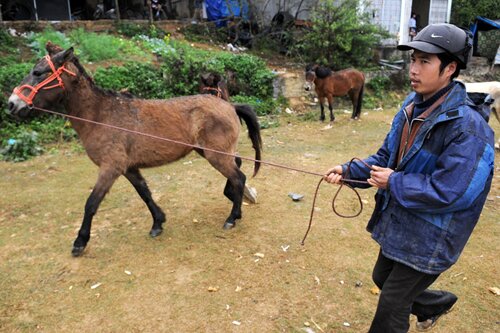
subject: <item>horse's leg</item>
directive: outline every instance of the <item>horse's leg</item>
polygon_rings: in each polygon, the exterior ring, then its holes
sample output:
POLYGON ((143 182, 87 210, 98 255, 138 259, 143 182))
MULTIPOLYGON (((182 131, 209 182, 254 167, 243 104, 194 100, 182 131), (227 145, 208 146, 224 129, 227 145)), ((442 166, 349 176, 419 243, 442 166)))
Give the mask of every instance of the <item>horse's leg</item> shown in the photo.
POLYGON ((335 119, 335 117, 333 113, 333 96, 329 95, 330 96, 327 96, 328 103, 330 115, 330 122, 333 122, 335 119))
POLYGON ((166 220, 165 214, 159 206, 155 203, 153 199, 150 191, 145 180, 142 175, 138 169, 129 169, 125 174, 125 176, 130 182, 134 187, 142 199, 146 204, 152 215, 153 219, 153 225, 150 234, 153 238, 161 234, 163 230, 162 225, 166 220))
POLYGON ((229 229, 235 226, 236 220, 242 218, 241 208, 243 199, 243 195, 246 177, 238 167, 238 163, 241 163, 241 159, 206 151, 205 152, 205 156, 211 165, 227 178, 226 186, 223 193, 234 203, 230 214, 227 218, 224 224, 224 229, 229 229))
POLYGON ((323 122, 324 122, 325 119, 324 106, 323 98, 321 98, 319 99, 320 105, 320 121, 323 122))
MULTIPOLYGON (((227 181, 223 192, 226 197, 233 202, 234 202, 234 191, 230 181, 229 182, 229 178, 227 181)), ((235 160, 236 164, 238 167, 239 168, 241 167, 242 161, 240 157, 235 157, 235 160)))
POLYGON ((93 190, 86 202, 83 221, 77 237, 73 244, 72 255, 76 257, 81 255, 85 248, 90 238, 92 220, 100 204, 115 181, 120 176, 120 172, 114 169, 101 168, 96 185, 95 185, 93 190))
POLYGON ((353 111, 351 117, 351 119, 358 119, 357 108, 358 103, 359 91, 355 89, 353 89, 349 91, 349 96, 352 102, 353 106, 353 111))

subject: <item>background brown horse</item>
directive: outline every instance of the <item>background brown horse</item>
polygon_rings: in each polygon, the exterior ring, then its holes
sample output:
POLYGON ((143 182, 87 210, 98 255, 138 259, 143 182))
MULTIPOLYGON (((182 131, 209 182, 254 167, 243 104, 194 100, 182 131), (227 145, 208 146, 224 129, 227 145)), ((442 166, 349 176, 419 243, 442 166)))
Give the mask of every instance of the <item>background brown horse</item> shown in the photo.
POLYGON ((221 75, 217 73, 205 73, 200 75, 199 90, 200 94, 209 94, 214 95, 226 101, 230 102, 230 97, 227 83, 221 75))
MULTIPOLYGON (((231 154, 236 152, 240 128, 240 117, 247 124, 249 135, 256 153, 255 158, 260 161, 261 139, 259 125, 255 112, 248 106, 239 105, 235 106, 221 99, 208 95, 190 96, 165 100, 145 100, 103 90, 96 86, 74 55, 72 48, 65 51, 55 45, 47 43, 49 56, 38 61, 31 72, 14 91, 9 100, 9 112, 14 116, 25 117, 30 114, 29 98, 33 96, 33 105, 40 108, 49 107, 62 103, 69 115, 87 119, 131 130, 231 154)), ((105 195, 119 176, 124 175, 134 187, 149 209, 153 217, 153 225, 149 235, 154 237, 162 232, 162 225, 166 220, 164 212, 155 202, 139 169, 158 166, 178 160, 194 150, 202 156, 227 179, 224 194, 234 203, 224 225, 225 229, 231 228, 241 216, 242 197, 246 178, 239 168, 241 159, 207 150, 155 139, 70 118, 73 127, 78 134, 89 157, 99 168, 98 179, 86 203, 83 221, 72 250, 74 256, 81 255, 90 239, 92 219, 105 195)), ((254 175, 258 172, 260 163, 255 162, 254 175)))
MULTIPOLYGON (((230 102, 230 97, 228 85, 225 80, 223 76, 217 73, 205 73, 200 75, 199 90, 200 94, 210 94, 223 99, 228 102, 230 102)), ((255 189, 250 187, 245 183, 244 192, 244 197, 248 202, 253 203, 257 203, 257 193, 255 189)), ((234 80, 235 78, 234 73, 229 72, 230 79, 234 80)))
POLYGON ((324 99, 327 98, 330 114, 330 121, 333 122, 335 118, 333 112, 333 97, 339 97, 349 95, 353 105, 352 119, 359 119, 361 111, 362 105, 365 77, 363 73, 355 69, 347 69, 335 72, 328 68, 316 64, 306 66, 305 78, 306 82, 304 87, 306 91, 311 91, 313 84, 320 103, 321 113, 320 120, 325 121, 324 106, 324 99))

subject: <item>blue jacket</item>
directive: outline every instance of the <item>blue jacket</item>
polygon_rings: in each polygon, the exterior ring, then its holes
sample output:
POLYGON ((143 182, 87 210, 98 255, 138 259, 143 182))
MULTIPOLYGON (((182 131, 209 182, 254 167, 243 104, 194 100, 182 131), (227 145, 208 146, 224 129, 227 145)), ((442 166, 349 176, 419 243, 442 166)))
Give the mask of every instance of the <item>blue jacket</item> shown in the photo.
MULTIPOLYGON (((413 101, 415 93, 410 94, 393 120, 391 129, 378 152, 365 160, 368 164, 395 169, 389 178, 388 190, 379 189, 376 195, 376 207, 366 229, 372 233, 372 238, 379 243, 384 256, 428 274, 438 274, 446 270, 456 262, 477 223, 491 185, 494 167, 494 133, 487 123, 488 116, 468 98, 463 84, 457 82, 441 105, 437 107, 423 123, 413 145, 396 168, 396 163, 402 130, 407 119, 404 108, 413 101)), ((362 180, 369 178, 369 169, 359 162, 353 162, 348 178, 362 180)), ((344 164, 344 177, 347 165, 344 164)))

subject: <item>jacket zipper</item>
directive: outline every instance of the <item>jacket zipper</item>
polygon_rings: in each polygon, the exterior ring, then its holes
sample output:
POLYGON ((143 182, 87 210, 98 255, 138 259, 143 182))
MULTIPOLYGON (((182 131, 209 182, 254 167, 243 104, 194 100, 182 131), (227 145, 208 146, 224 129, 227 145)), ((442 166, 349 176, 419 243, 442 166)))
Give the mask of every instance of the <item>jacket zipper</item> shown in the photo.
POLYGON ((404 113, 405 115, 406 121, 409 125, 408 126, 408 131, 404 146, 403 150, 401 154, 401 160, 399 161, 399 165, 400 164, 404 157, 406 153, 408 143, 411 133, 411 131, 413 124, 414 121, 419 121, 424 122, 425 120, 426 119, 413 118, 411 122, 409 121, 408 116, 406 111, 406 109, 404 113))

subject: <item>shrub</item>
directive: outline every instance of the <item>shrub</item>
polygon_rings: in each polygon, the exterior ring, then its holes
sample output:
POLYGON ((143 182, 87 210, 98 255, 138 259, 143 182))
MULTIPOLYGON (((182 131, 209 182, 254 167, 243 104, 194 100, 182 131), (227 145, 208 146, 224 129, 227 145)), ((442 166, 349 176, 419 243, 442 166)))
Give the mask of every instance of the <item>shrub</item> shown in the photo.
POLYGON ((0 155, 3 160, 18 162, 26 160, 33 156, 36 156, 41 154, 43 150, 38 143, 38 134, 33 131, 19 131, 17 135, 6 140, 2 143, 2 147, 0 150, 0 155))
POLYGON ((253 107, 256 112, 258 116, 270 115, 271 114, 276 114, 281 105, 278 101, 271 98, 265 99, 264 100, 253 96, 251 97, 239 95, 231 97, 231 101, 235 103, 247 104, 253 107))
POLYGON ((47 26, 42 32, 38 33, 29 33, 27 37, 29 42, 29 45, 33 50, 36 54, 37 58, 42 58, 46 53, 45 48, 46 42, 50 41, 55 44, 56 44, 65 49, 69 48, 71 45, 71 41, 64 33, 54 30, 51 26, 47 26))
POLYGON ((208 51, 197 49, 184 42, 170 41, 168 35, 162 40, 155 38, 150 38, 146 36, 138 36, 138 40, 142 41, 144 47, 155 53, 162 63, 161 70, 166 83, 174 95, 186 95, 198 93, 199 75, 205 72, 215 72, 224 75, 226 71, 233 71, 236 75, 240 95, 255 96, 262 99, 271 98, 273 91, 272 83, 275 75, 267 68, 265 62, 259 58, 248 54, 237 55, 225 52, 220 52, 208 51))
POLYGON ((389 77, 385 76, 374 76, 366 85, 373 93, 376 97, 381 98, 383 97, 384 93, 386 93, 391 87, 391 81, 389 77))
POLYGON ((2 27, 1 29, 0 27, 0 45, 2 45, 2 48, 1 53, 17 53, 16 46, 16 42, 14 38, 10 35, 6 29, 2 27))
POLYGON ((118 91, 125 90, 138 97, 150 99, 158 99, 169 98, 173 96, 172 89, 166 83, 160 70, 151 64, 146 64, 135 62, 130 62, 120 66, 111 66, 107 68, 98 68, 93 76, 96 83, 103 88, 118 91))
POLYGON ((295 47, 294 52, 301 54, 306 62, 314 62, 330 66, 335 69, 340 69, 352 66, 362 67, 367 65, 372 58, 372 49, 380 43, 381 39, 389 35, 378 26, 370 23, 368 13, 364 13, 359 10, 359 0, 344 0, 338 5, 336 0, 326 0, 319 3, 313 10, 311 14, 312 27, 310 31, 304 34, 302 40, 298 41, 295 47))
POLYGON ((7 107, 7 99, 10 95, 16 85, 20 83, 22 80, 29 72, 34 65, 30 63, 17 63, 4 67, 0 67, 0 91, 2 92, 0 95, 0 124, 11 119, 7 117, 5 110, 7 107))
POLYGON ((77 49, 77 53, 83 61, 94 62, 112 59, 120 59, 127 60, 131 56, 139 56, 146 57, 145 53, 131 41, 116 37, 108 34, 87 32, 81 28, 72 31, 70 34, 71 41, 76 44, 77 49))

